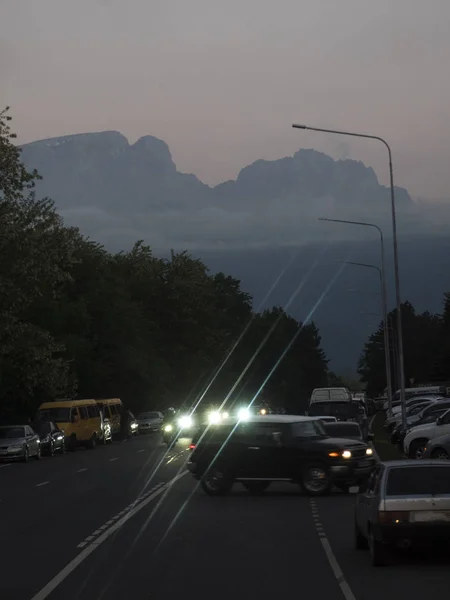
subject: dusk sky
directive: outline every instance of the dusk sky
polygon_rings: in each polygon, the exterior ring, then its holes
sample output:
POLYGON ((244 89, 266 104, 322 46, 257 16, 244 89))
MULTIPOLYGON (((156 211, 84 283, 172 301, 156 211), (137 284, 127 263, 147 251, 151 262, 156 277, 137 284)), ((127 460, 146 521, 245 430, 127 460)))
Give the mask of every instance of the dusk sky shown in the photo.
POLYGON ((293 122, 365 132, 386 137, 393 147, 396 183, 407 188, 412 196, 450 199, 450 76, 450 0, 278 0, 226 0, 76 0, 2 0, 1 5, 0 46, 1 104, 9 104, 20 142, 74 133, 117 129, 132 141, 148 133, 167 141, 179 170, 194 173, 209 185, 235 177, 241 168, 259 158, 273 159, 292 154, 301 147, 313 147, 337 158, 355 157, 374 167, 382 183, 387 183, 387 155, 381 144, 291 130, 293 122))

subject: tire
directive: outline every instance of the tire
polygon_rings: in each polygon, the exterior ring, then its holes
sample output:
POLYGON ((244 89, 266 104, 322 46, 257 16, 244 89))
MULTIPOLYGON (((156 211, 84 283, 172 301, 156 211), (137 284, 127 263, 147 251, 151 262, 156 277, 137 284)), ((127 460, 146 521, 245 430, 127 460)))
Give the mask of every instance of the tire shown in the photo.
POLYGON ((233 483, 232 479, 225 472, 221 470, 220 467, 211 467, 202 477, 201 482, 202 487, 206 494, 210 496, 226 496, 231 490, 233 483))
POLYGON ((449 460, 449 456, 445 449, 443 448, 437 448, 432 452, 431 457, 432 459, 445 460, 449 460))
POLYGON ((24 447, 24 450, 22 458, 22 462, 27 463, 29 459, 29 452, 27 447, 24 447))
POLYGON ((412 442, 409 449, 409 455, 408 455, 410 459, 421 459, 428 440, 424 439, 417 439, 412 442))
POLYGON ((373 534, 370 530, 368 544, 370 553, 371 565, 375 567, 387 566, 388 562, 388 549, 383 543, 375 540, 373 534))
POLYGON ((41 458, 41 451, 40 447, 39 447, 36 455, 34 456, 35 460, 40 460, 41 458))
POLYGON ((368 541, 362 534, 360 530, 355 517, 354 522, 354 546, 356 550, 363 550, 368 548, 368 541))
POLYGON ((330 474, 326 466, 320 463, 312 463, 305 466, 301 475, 300 483, 303 491, 310 496, 320 496, 327 495, 331 492, 332 483, 330 474))
POLYGON ((88 442, 88 444, 87 445, 89 449, 95 449, 97 444, 97 435, 94 433, 88 442))
POLYGON ((247 482, 242 482, 244 487, 245 487, 248 492, 253 495, 257 495, 261 494, 270 486, 271 482, 269 481, 249 481, 247 482))

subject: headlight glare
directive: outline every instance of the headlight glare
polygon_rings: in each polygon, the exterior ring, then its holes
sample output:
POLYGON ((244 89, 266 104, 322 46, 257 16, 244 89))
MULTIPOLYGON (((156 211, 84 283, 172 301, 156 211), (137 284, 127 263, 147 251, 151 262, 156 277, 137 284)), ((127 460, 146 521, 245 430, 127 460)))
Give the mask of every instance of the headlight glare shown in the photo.
POLYGON ((342 453, 342 457, 346 459, 352 458, 351 457, 352 455, 350 451, 348 450, 344 450, 342 453))

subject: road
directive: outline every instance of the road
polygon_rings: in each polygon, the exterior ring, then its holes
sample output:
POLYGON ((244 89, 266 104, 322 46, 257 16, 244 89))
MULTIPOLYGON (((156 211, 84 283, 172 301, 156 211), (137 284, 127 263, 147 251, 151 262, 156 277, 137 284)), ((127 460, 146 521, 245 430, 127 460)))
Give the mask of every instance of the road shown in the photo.
POLYGON ((228 600, 232 597, 266 599, 286 596, 354 600, 390 600, 428 598, 430 594, 445 597, 450 587, 449 557, 397 558, 391 567, 377 569, 370 567, 367 552, 353 550, 352 529, 352 496, 337 492, 328 498, 310 499, 301 495, 294 486, 275 485, 262 497, 250 497, 239 485, 227 498, 208 498, 184 468, 188 453, 188 441, 182 440, 168 454, 156 435, 107 446, 23 465, 0 466, 0 543, 2 558, 0 580, 0 599, 5 600, 72 600, 178 599, 182 596, 199 600, 228 600))

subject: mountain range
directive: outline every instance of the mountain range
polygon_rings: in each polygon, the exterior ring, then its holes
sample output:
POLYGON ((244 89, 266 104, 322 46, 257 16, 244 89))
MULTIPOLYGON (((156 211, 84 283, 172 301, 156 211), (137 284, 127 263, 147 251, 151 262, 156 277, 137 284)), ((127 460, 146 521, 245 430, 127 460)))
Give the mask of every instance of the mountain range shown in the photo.
MULTIPOLYGON (((339 266, 335 260, 349 260, 379 264, 380 246, 376 231, 368 228, 319 222, 318 217, 367 221, 378 225, 385 231, 391 306, 393 302, 390 198, 389 189, 380 184, 373 169, 356 160, 337 160, 311 149, 301 149, 292 156, 273 161, 259 160, 241 170, 236 179, 213 187, 206 185, 194 175, 178 172, 166 142, 147 135, 131 145, 121 133, 110 131, 72 135, 24 144, 22 158, 28 168, 36 168, 44 178, 37 185, 39 195, 50 196, 67 224, 79 226, 85 234, 103 243, 112 251, 129 248, 137 239, 144 239, 157 253, 165 254, 169 248, 187 249, 204 260, 213 271, 220 269, 241 279, 243 288, 253 294, 256 308, 280 304, 302 321, 310 315, 319 326, 332 368, 348 375, 353 374, 364 341, 379 320, 379 285, 374 270, 347 266, 329 291, 322 297, 339 266)), ((398 224, 403 295, 420 309, 440 310, 443 291, 450 290, 450 259, 448 235, 449 204, 414 203, 406 189, 395 189, 398 224)))

